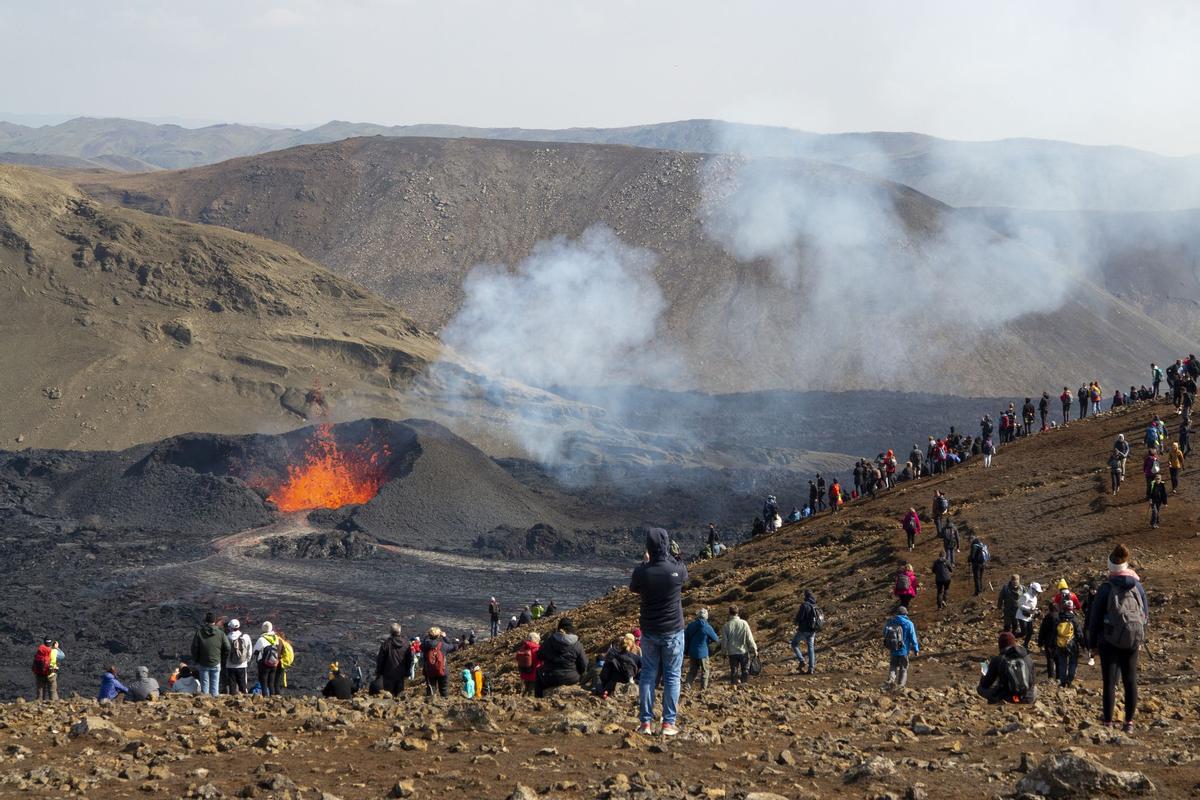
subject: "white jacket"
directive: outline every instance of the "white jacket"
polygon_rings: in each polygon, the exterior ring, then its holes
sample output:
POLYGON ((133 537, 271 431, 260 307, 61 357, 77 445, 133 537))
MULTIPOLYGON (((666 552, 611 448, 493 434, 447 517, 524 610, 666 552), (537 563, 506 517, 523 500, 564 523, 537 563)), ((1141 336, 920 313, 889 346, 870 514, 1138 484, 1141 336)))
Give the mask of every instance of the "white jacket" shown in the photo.
POLYGON ((254 656, 253 647, 253 643, 248 634, 239 630, 229 636, 230 644, 230 653, 226 661, 226 667, 235 669, 246 668, 251 660, 254 656), (239 662, 235 655, 234 647, 240 639, 245 639, 249 646, 245 660, 239 662))

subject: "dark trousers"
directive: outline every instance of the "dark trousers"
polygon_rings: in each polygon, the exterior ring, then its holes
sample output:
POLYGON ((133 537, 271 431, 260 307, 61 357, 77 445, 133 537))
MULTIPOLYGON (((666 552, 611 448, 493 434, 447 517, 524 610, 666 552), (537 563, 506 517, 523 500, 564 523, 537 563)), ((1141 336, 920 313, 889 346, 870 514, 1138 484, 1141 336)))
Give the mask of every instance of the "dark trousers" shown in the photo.
POLYGON ((955 548, 951 545, 944 545, 943 556, 945 561, 949 564, 952 569, 955 565, 955 548))
POLYGON ((936 582, 936 591, 937 607, 941 608, 948 602, 949 598, 950 581, 945 582, 936 582))
POLYGON ((281 694, 282 671, 279 667, 270 668, 260 664, 258 668, 258 678, 263 697, 281 694))
POLYGON ((223 671, 228 677, 228 694, 247 694, 249 690, 248 688, 247 667, 239 668, 227 668, 223 671))
POLYGON ((1080 411, 1079 412, 1079 418, 1081 419, 1087 417, 1087 404, 1086 400, 1084 401, 1080 401, 1079 404, 1080 411))
POLYGON ((1169 470, 1171 485, 1173 491, 1178 489, 1179 468, 1174 467, 1170 467, 1169 470))
POLYGON ((731 683, 736 685, 739 681, 743 683, 747 682, 749 678, 749 662, 750 658, 749 654, 729 655, 730 673, 730 679, 731 683))
POLYGON ((977 595, 981 594, 983 590, 983 576, 985 564, 980 563, 973 563, 971 567, 974 584, 974 594, 977 595))
POLYGON ((444 698, 448 697, 448 680, 447 676, 429 676, 425 676, 426 694, 427 698, 431 699, 437 694, 444 698))
POLYGON ((1153 397, 1157 399, 1160 394, 1160 381, 1155 380, 1152 387, 1153 389, 1153 397))
POLYGON ((1070 414, 1070 409, 1071 407, 1069 403, 1062 405, 1062 415, 1064 424, 1069 422, 1070 414))
MULTIPOLYGON (((1057 654, 1057 676, 1061 686, 1066 687, 1072 685, 1074 679, 1076 674, 1078 659, 1078 651, 1072 651, 1068 649, 1061 651, 1057 654)), ((1054 673, 1050 673, 1051 677, 1054 677, 1054 673)))
POLYGON ((495 618, 491 620, 490 627, 490 635, 494 637, 500 634, 500 622, 499 618, 495 618))
POLYGON ((1124 719, 1128 722, 1135 716, 1138 697, 1137 678, 1138 674, 1137 665, 1138 651, 1121 649, 1105 644, 1101 644, 1099 650, 1103 683, 1103 721, 1112 721, 1114 710, 1116 685, 1119 677, 1124 687, 1124 719))
POLYGON ((405 689, 407 675, 401 674, 399 675, 382 677, 382 689, 394 696, 398 696, 404 693, 405 689))
POLYGON ((915 532, 906 529, 907 546, 909 550, 914 549, 915 543, 915 532))
POLYGON ((1053 678, 1058 675, 1063 673, 1059 668, 1058 654, 1053 650, 1046 650, 1044 653, 1046 660, 1046 671, 1048 677, 1053 678))

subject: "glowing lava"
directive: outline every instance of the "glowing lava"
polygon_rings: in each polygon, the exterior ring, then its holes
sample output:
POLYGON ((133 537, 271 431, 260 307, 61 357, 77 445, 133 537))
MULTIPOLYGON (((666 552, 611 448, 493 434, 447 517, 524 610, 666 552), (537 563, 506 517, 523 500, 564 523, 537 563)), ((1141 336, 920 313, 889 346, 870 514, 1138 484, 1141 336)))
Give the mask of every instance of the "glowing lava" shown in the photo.
POLYGON ((346 452, 339 448, 330 425, 324 424, 316 427, 300 464, 287 466, 287 479, 267 497, 280 509, 286 512, 325 508, 338 508, 346 505, 366 503, 377 494, 384 479, 380 458, 387 455, 387 448, 372 448, 365 442, 346 452))

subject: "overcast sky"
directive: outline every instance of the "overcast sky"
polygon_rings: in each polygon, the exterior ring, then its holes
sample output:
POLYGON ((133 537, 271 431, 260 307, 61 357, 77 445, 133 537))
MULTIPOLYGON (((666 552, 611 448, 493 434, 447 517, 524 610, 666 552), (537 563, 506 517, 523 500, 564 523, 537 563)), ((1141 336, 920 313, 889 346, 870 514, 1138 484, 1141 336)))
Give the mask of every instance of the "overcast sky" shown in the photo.
POLYGON ((701 117, 783 125, 815 131, 906 130, 968 140, 1024 136, 1139 147, 1169 154, 1200 153, 1200 2, 1159 0, 1115 2, 946 0, 805 1, 691 0, 672 2, 609 0, 421 0, 104 0, 0 0, 1 68, 0 112, 306 124, 338 119, 395 124, 430 122, 532 127, 612 126, 701 117))

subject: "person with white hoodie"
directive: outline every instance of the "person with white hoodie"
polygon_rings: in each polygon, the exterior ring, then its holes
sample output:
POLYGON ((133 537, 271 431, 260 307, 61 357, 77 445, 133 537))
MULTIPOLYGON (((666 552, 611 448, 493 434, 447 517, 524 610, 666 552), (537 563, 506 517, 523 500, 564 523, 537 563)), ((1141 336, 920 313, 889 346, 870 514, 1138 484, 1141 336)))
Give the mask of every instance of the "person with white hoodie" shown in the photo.
POLYGON ((283 668, 281 662, 283 653, 281 639, 274 633, 273 624, 269 621, 264 621, 262 625, 262 634, 255 643, 253 650, 253 659, 257 667, 258 679, 263 697, 281 694, 283 668))
POLYGON ((230 620, 227 624, 227 633, 230 644, 230 650, 226 662, 226 673, 228 677, 228 693, 233 694, 249 694, 249 688, 247 671, 251 659, 254 655, 254 643, 249 635, 240 630, 240 622, 236 618, 230 620))
POLYGON ((1019 634, 1024 636, 1024 646, 1027 650, 1035 630, 1034 620, 1038 615, 1037 607, 1042 587, 1038 582, 1031 582, 1019 598, 1016 619, 1020 627, 1019 634))

